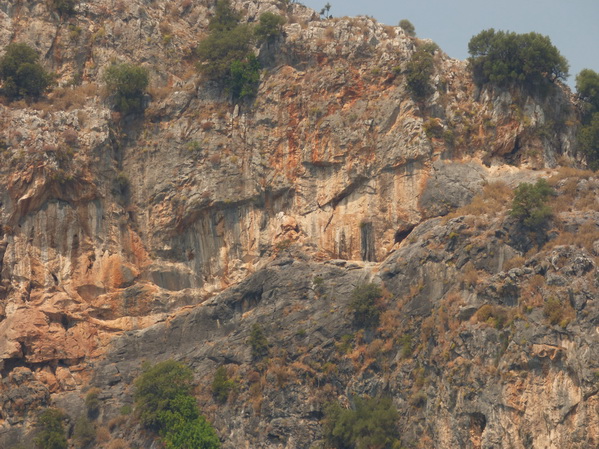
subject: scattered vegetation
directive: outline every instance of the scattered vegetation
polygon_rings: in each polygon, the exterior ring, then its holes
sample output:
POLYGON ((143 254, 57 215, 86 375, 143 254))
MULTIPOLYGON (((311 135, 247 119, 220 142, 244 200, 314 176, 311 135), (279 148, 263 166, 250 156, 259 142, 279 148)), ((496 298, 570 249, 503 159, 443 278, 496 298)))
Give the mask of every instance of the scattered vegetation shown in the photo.
POLYGON ((432 93, 433 89, 431 85, 431 78, 434 73, 434 65, 433 54, 428 47, 420 47, 412 56, 406 67, 406 81, 409 90, 416 100, 421 101, 423 100, 432 93))
POLYGON ((338 449, 358 449, 377 448, 400 449, 399 432, 397 425, 399 415, 390 398, 356 398, 354 407, 350 409, 344 409, 337 403, 330 404, 325 410, 324 427, 324 436, 330 447, 338 449))
POLYGON ((552 215, 552 210, 547 204, 548 198, 555 194, 553 189, 549 185, 545 179, 541 178, 534 184, 526 183, 522 183, 515 189, 515 193, 510 212, 511 216, 516 218, 525 226, 531 229, 542 227, 552 215))
POLYGON ((403 19, 399 22, 398 26, 401 27, 408 36, 415 37, 416 35, 415 28, 413 24, 408 20, 407 19, 403 19))
POLYGON ((104 79, 108 92, 114 93, 115 106, 115 110, 120 112, 126 115, 130 113, 139 112, 143 111, 143 98, 149 83, 149 77, 148 70, 143 67, 128 63, 120 63, 109 66, 104 75, 104 79))
MULTIPOLYGON (((207 78, 220 84, 231 94, 234 101, 254 97, 257 92, 260 76, 260 65, 252 50, 254 34, 249 24, 240 24, 241 16, 230 4, 228 0, 220 0, 216 3, 215 14, 211 19, 209 25, 210 34, 200 42, 196 50, 197 54, 202 61, 197 67, 207 78)), ((263 24, 261 20, 261 32, 268 36, 276 31, 277 26, 269 17, 263 24)))
POLYGON ((476 313, 476 320, 479 322, 483 322, 497 329, 502 329, 509 323, 510 319, 510 315, 508 310, 504 307, 496 305, 488 304, 484 304, 476 313))
POLYGON ((222 403, 226 402, 231 392, 235 388, 235 384, 234 380, 230 379, 227 372, 226 368, 224 366, 220 366, 215 373, 213 382, 212 383, 212 392, 214 397, 216 401, 222 403))
POLYGON ((94 426, 87 416, 80 416, 77 420, 74 427, 73 436, 77 442, 79 447, 84 448, 88 446, 95 441, 96 435, 96 431, 94 426))
POLYGON ((485 214, 496 214, 505 209, 509 202, 512 196, 512 191, 508 185, 502 182, 491 182, 483 186, 482 192, 474 196, 471 203, 458 209, 457 211, 447 216, 448 219, 464 215, 474 215, 479 216, 485 214))
POLYGON ((267 43, 272 43, 279 36, 283 33, 283 26, 287 20, 280 15, 269 12, 266 12, 260 15, 259 22, 254 31, 255 36, 258 44, 267 43))
POLYGON ((36 98, 42 95, 46 91, 52 80, 52 76, 38 62, 39 58, 38 53, 32 48, 26 44, 22 43, 12 43, 6 47, 4 56, 0 60, 0 80, 3 81, 2 90, 3 94, 12 100, 24 97, 31 97, 36 98))
POLYGON ((545 316, 548 320, 550 324, 555 325, 559 324, 561 327, 565 328, 575 316, 574 310, 569 302, 552 297, 547 299, 544 305, 543 310, 545 316))
POLYGON ((200 447, 204 449, 215 449, 220 447, 220 442, 213 428, 200 413, 192 393, 193 387, 193 375, 191 369, 182 363, 172 360, 168 360, 154 365, 144 365, 142 374, 135 380, 135 409, 141 424, 145 427, 158 433, 161 437, 167 449, 185 449, 191 447, 200 447))
POLYGON ((361 328, 371 328, 376 327, 379 323, 380 315, 381 311, 378 303, 382 298, 382 290, 378 285, 371 283, 359 285, 355 288, 352 294, 350 305, 350 309, 353 314, 353 320, 355 325, 361 328))
POLYGON ((100 408, 100 401, 99 397, 100 391, 98 388, 91 388, 88 392, 85 398, 85 405, 87 410, 87 414, 89 418, 94 419, 98 416, 100 408))
POLYGON ((37 425, 41 428, 34 441, 37 449, 67 449, 68 445, 63 422, 66 416, 61 410, 50 408, 42 412, 38 419, 37 425))
POLYGON ((568 76, 569 65, 567 61, 552 44, 549 37, 533 32, 524 34, 519 34, 514 32, 496 31, 492 28, 483 31, 472 38, 467 46, 470 54, 469 62, 475 80, 479 85, 487 83, 499 86, 505 86, 516 83, 529 88, 535 86, 539 86, 548 81, 565 80, 568 76))
POLYGON ((267 356, 269 351, 269 343, 264 331, 263 327, 258 323, 254 323, 251 330, 249 339, 248 341, 251 347, 252 355, 254 359, 259 359, 267 356))

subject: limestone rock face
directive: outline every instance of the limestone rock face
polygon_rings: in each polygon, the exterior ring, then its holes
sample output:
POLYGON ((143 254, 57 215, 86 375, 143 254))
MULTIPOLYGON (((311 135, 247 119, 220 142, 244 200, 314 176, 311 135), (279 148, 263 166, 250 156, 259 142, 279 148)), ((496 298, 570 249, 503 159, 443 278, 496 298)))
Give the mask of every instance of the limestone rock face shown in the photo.
MULTIPOLYGON (((502 183, 510 187, 552 174, 559 160, 575 163, 576 105, 567 87, 556 85, 543 96, 474 86, 465 64, 434 49, 435 72, 430 81, 434 94, 415 102, 406 84, 406 66, 416 49, 428 43, 366 17, 323 20, 298 2, 232 1, 250 24, 267 10, 287 17, 282 36, 254 50, 264 68, 255 100, 234 103, 225 90, 197 75, 194 48, 207 33, 213 2, 80 1, 73 17, 60 17, 48 1, 0 2, 0 49, 12 42, 25 42, 37 50, 45 67, 56 74, 57 85, 44 99, 0 103, 0 446, 31 437, 36 408, 58 403, 76 416, 83 410, 82 399, 91 383, 102 389, 106 403, 98 419, 108 423, 131 399, 129 386, 143 359, 188 358, 204 388, 220 363, 253 379, 239 404, 218 409, 206 392, 201 400, 228 447, 308 447, 321 438, 322 397, 391 392, 398 406, 420 408, 416 418, 403 423, 411 436, 423 430, 442 447, 510 447, 582 447, 597 436, 582 437, 580 427, 596 425, 591 408, 596 396, 580 379, 592 379, 592 310, 598 242, 562 243, 516 272, 504 266, 565 233, 593 235, 596 178, 562 179, 555 187, 577 195, 573 208, 559 212, 560 230, 539 237, 523 231, 513 220, 499 223, 473 247, 461 238, 476 224, 470 213, 443 223, 438 219, 476 199, 486 186, 502 183), (389 335, 386 348, 382 335, 354 330, 346 308, 354 286, 370 281, 383 282, 402 319, 393 326, 416 338, 415 322, 440 330, 449 295, 458 290, 463 336, 452 334, 454 350, 423 337, 423 351, 408 364, 389 335), (518 282, 534 274, 568 298, 576 315, 567 337, 544 324, 542 311, 536 309, 531 330, 517 323, 507 344, 504 330, 472 322, 485 304, 508 308, 520 305, 518 282), (148 68, 151 80, 143 114, 124 116, 111 110, 111 93, 104 90, 103 73, 112 61, 128 61, 148 68), (255 370, 245 342, 251 323, 271 321, 273 334, 293 356, 273 354, 273 365, 255 370), (465 393, 451 372, 471 372, 480 390, 465 393), (348 351, 351 333, 356 351, 332 368, 327 359, 348 351), (481 270, 491 276, 474 291, 472 281, 481 270), (554 408, 526 406, 537 396, 554 408), (501 428, 520 436, 505 443, 501 428), (538 370, 526 378, 515 366, 538 370), (433 373, 430 356, 444 366, 433 373), (512 356, 524 365, 501 365, 512 356), (455 283, 463 272, 470 274, 464 285, 455 283), (423 393, 407 393, 415 381, 423 393), (543 425, 556 431, 541 438, 543 425)), ((114 437, 130 438, 123 428, 114 437)))

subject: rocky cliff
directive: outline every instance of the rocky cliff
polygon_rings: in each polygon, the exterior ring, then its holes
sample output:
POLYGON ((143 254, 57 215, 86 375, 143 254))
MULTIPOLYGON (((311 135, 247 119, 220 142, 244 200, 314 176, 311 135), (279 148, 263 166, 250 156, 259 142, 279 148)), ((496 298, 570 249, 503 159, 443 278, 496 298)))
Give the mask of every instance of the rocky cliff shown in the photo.
POLYGON ((118 411, 131 402, 131 383, 144 360, 174 358, 188 361, 196 373, 201 407, 214 423, 225 447, 310 448, 322 438, 320 422, 324 400, 386 393, 402 412, 403 444, 439 447, 591 447, 597 444, 596 301, 597 179, 588 173, 555 167, 575 164, 576 106, 568 88, 556 85, 546 95, 475 87, 465 64, 434 49, 433 95, 416 102, 406 86, 405 68, 413 53, 427 42, 365 17, 322 20, 301 4, 269 1, 235 1, 249 23, 266 10, 286 17, 283 36, 255 50, 264 68, 256 99, 235 104, 223 90, 198 76, 193 49, 206 34, 213 2, 81 1, 72 17, 60 17, 43 1, 0 2, 0 48, 18 40, 39 50, 45 66, 57 73, 57 86, 44 99, 1 103, 0 294, 0 441, 7 447, 31 439, 37 409, 52 405, 63 407, 74 418, 84 410, 83 399, 91 387, 100 388, 103 407, 95 425, 105 431, 98 448, 118 438, 148 448, 152 440, 118 411), (558 193, 551 230, 532 237, 507 215, 512 187, 540 176, 550 178, 558 193), (114 60, 138 63, 150 70, 151 82, 144 114, 123 117, 113 111, 102 81, 105 68, 114 60), (364 333, 354 328, 347 307, 352 290, 365 281, 385 286, 386 310, 379 330, 364 333), (246 341, 252 323, 263 322, 272 344, 268 363, 256 368, 246 341), (216 405, 209 392, 215 369, 224 364, 239 384, 227 405, 216 405), (561 316, 556 322, 547 304, 556 304, 561 316))

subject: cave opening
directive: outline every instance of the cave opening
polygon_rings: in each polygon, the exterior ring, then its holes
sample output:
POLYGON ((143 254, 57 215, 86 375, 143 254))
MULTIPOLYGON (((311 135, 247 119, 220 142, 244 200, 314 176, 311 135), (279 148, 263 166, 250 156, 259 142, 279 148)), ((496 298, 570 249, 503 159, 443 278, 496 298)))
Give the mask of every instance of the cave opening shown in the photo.
POLYGON ((410 234, 414 228, 415 227, 410 227, 406 229, 399 229, 395 232, 394 239, 395 244, 398 244, 405 240, 410 234))

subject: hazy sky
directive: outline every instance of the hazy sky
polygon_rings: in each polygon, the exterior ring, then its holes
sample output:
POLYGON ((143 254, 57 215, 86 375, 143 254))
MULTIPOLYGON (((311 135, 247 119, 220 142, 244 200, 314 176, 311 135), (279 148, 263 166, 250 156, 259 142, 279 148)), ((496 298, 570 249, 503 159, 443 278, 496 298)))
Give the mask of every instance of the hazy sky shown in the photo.
MULTIPOLYGON (((583 68, 589 68, 599 72, 599 0, 405 0, 401 1, 385 0, 328 0, 332 6, 330 12, 334 17, 364 15, 373 16, 380 22, 390 25, 396 25, 403 18, 410 20, 415 27, 418 37, 432 39, 451 57, 465 60, 468 56, 467 46, 471 37, 484 29, 492 28, 523 33, 534 31, 549 36, 552 42, 570 64, 570 77, 567 82, 573 87, 575 75, 583 68)), ((300 2, 318 11, 326 4, 327 0, 299 0, 300 2)))

